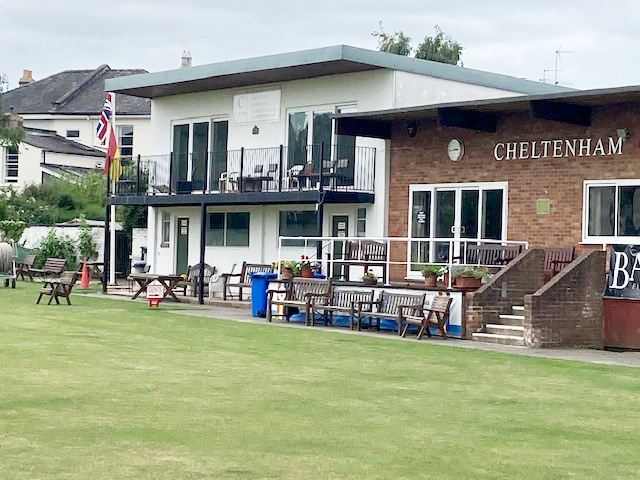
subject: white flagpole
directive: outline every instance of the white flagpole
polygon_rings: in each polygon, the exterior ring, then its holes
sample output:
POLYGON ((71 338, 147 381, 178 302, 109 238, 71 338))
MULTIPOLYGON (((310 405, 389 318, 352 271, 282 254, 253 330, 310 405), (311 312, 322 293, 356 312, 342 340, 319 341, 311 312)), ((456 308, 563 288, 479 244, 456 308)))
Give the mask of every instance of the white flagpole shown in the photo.
MULTIPOLYGON (((115 265, 116 261, 115 255, 116 253, 116 239, 115 216, 115 204, 111 204, 111 211, 110 242, 110 248, 109 285, 116 285, 116 269, 115 265)), ((111 122, 110 135, 116 135, 115 122, 116 109, 115 94, 114 92, 112 95, 112 110, 110 124, 111 122)), ((112 186, 112 194, 114 193, 116 181, 116 179, 111 178, 112 186)), ((116 141, 117 143, 117 136, 116 141)))

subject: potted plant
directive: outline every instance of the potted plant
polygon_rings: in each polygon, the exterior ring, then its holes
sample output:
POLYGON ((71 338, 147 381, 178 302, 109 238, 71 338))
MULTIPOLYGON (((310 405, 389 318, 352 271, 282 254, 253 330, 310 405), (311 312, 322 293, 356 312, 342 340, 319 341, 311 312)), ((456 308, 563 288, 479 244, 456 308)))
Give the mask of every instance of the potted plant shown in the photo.
POLYGON ((429 264, 424 266, 421 270, 421 272, 424 278, 424 283, 426 287, 435 287, 437 283, 437 278, 444 273, 443 270, 443 266, 433 264, 429 264))
POLYGON ((460 266, 458 267, 453 267, 451 274, 455 282, 455 286, 459 288, 479 288, 481 285, 483 280, 485 280, 489 277, 489 273, 487 267, 460 266))
POLYGON ((283 279, 290 279, 299 273, 298 267, 298 261, 280 261, 280 272, 283 279))
POLYGON ((378 278, 371 270, 367 269, 361 278, 363 285, 376 285, 378 281, 378 278))
POLYGON ((309 261, 309 257, 305 255, 302 255, 300 261, 298 265, 299 272, 301 277, 310 278, 314 277, 313 276, 313 271, 311 267, 311 262, 309 261))

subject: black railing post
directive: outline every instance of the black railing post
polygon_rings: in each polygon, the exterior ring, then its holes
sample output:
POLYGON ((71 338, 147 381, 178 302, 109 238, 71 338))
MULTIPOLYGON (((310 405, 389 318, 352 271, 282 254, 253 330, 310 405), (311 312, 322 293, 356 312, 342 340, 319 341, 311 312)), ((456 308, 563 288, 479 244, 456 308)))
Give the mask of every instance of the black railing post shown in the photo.
POLYGON ((210 152, 205 152, 203 158, 204 165, 203 172, 203 185, 202 189, 203 193, 209 192, 208 191, 208 174, 209 156, 210 152))
POLYGON ((244 156, 244 147, 241 147, 240 152, 240 168, 238 182, 238 186, 239 192, 243 193, 243 176, 244 156))
POLYGON ((169 172, 169 182, 168 188, 169 192, 167 193, 171 194, 172 193, 173 173, 173 166, 174 154, 170 152, 169 161, 170 159, 169 172))
POLYGON ((320 145, 321 150, 320 151, 320 157, 319 178, 319 186, 318 188, 321 193, 323 190, 323 180, 324 158, 324 141, 322 141, 320 145))
POLYGON ((141 156, 142 155, 138 154, 137 158, 137 162, 136 181, 136 195, 140 195, 140 170, 141 156))
POLYGON ((283 146, 282 143, 279 147, 279 162, 278 187, 278 191, 281 192, 282 190, 283 165, 283 146))

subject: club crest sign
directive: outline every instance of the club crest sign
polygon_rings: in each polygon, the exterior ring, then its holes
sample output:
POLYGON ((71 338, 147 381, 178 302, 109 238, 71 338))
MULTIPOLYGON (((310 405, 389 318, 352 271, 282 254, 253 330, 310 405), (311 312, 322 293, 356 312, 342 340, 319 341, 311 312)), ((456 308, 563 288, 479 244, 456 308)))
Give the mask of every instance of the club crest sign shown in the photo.
POLYGON ((634 245, 611 245, 611 253, 609 277, 607 283, 604 294, 606 296, 622 298, 640 298, 640 246, 634 245))

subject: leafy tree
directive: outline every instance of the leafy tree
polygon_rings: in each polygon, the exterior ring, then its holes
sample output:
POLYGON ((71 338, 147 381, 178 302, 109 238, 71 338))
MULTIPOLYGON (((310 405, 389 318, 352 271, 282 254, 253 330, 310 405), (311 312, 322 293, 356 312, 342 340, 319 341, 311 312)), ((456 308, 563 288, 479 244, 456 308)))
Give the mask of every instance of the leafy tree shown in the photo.
POLYGON ((86 221, 84 215, 81 215, 79 224, 78 245, 78 251, 80 255, 80 259, 83 261, 87 261, 97 256, 96 245, 91 234, 91 230, 86 221))
POLYGON ((16 149, 24 137, 24 132, 21 125, 14 116, 6 116, 5 118, 2 90, 0 87, 0 146, 10 146, 16 149))
MULTIPOLYGON (((437 33, 433 36, 426 36, 423 42, 414 50, 416 58, 457 65, 460 60, 463 48, 461 44, 455 41, 448 35, 443 32, 437 24, 434 28, 437 33)), ((375 31, 371 34, 378 38, 378 47, 380 51, 406 56, 409 56, 414 49, 410 45, 411 38, 407 36, 401 31, 390 34, 384 32, 382 22, 379 22, 380 31, 375 31)))
POLYGON ((416 48, 415 57, 417 58, 456 65, 460 59, 463 47, 457 42, 447 35, 436 24, 435 28, 437 34, 433 37, 427 36, 421 44, 416 48))
POLYGON ((382 22, 379 22, 380 31, 371 32, 373 36, 378 38, 378 46, 380 51, 405 56, 409 56, 412 49, 409 44, 411 40, 411 38, 405 35, 402 31, 391 34, 384 32, 382 22))
POLYGON ((64 235, 60 236, 56 235, 55 228, 51 228, 45 237, 41 238, 33 252, 36 256, 35 267, 40 268, 46 259, 51 257, 60 258, 65 258, 67 261, 66 265, 69 269, 74 268, 76 261, 76 255, 74 242, 68 236, 64 235))

